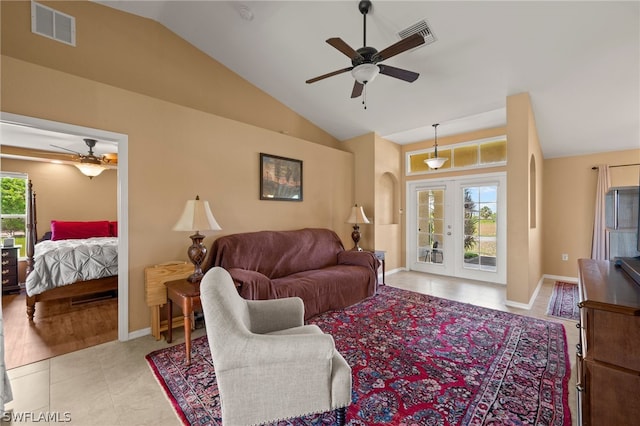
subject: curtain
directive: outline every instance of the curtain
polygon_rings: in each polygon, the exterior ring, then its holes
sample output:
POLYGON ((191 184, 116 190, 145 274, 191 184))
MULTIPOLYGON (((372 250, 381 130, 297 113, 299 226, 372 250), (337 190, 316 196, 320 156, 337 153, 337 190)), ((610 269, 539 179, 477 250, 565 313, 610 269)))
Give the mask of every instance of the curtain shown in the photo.
POLYGON ((592 253, 591 258, 598 260, 608 260, 609 256, 609 239, 606 230, 606 214, 605 210, 606 206, 606 194, 610 186, 609 165, 598 165, 598 177, 596 193, 595 211, 592 244, 592 253))

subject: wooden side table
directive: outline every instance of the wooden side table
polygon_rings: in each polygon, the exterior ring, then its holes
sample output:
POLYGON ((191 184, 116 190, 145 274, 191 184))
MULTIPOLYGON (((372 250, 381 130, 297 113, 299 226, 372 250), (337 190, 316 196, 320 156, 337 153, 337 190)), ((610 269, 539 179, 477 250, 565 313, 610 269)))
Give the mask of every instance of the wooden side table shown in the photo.
POLYGON ((172 313, 173 303, 177 303, 182 309, 184 320, 184 326, 186 353, 186 364, 191 365, 191 331, 192 325, 191 320, 194 310, 201 310, 200 291, 200 282, 192 283, 183 278, 179 280, 170 281, 165 284, 167 289, 167 343, 171 343, 172 339, 172 313))

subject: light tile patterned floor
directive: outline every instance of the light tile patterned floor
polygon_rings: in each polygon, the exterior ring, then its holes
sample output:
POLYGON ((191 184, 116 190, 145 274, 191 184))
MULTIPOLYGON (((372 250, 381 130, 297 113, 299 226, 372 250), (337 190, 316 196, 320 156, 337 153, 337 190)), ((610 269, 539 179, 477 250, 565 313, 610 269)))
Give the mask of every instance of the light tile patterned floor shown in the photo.
MULTIPOLYGON (((56 413, 62 420, 67 412, 71 421, 63 424, 109 426, 122 425, 180 425, 179 421, 143 358, 148 352, 168 346, 164 340, 156 341, 150 335, 126 342, 115 341, 10 370, 9 374, 15 399, 5 407, 13 410, 14 414, 27 413, 37 416, 41 413, 56 413)), ((565 326, 572 369, 572 375, 569 385, 573 424, 576 424, 575 413, 575 347, 579 337, 574 321, 562 321, 545 315, 548 302, 552 292, 554 281, 545 279, 531 310, 518 309, 505 306, 506 290, 504 286, 473 281, 455 279, 415 272, 397 272, 386 277, 387 284, 410 290, 523 315, 561 322, 565 326)), ((34 421, 13 424, 28 425, 62 424, 54 422, 34 421)), ((182 333, 175 331, 174 344, 183 342, 182 333)), ((194 331, 194 338, 204 334, 204 329, 194 331)))

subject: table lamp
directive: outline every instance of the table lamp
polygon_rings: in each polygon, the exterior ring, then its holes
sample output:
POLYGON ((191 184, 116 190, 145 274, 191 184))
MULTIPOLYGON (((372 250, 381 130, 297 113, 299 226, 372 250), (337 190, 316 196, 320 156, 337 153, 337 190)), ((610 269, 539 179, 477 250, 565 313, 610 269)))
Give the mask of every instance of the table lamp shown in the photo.
POLYGON ((361 235, 359 229, 359 223, 369 224, 370 222, 363 211, 363 207, 356 204, 351 209, 350 216, 347 218, 346 223, 353 224, 353 231, 351 235, 355 245, 352 250, 361 251, 363 250, 359 246, 359 242, 361 235))
POLYGON ((205 245, 202 242, 205 237, 198 231, 220 230, 222 229, 216 221, 210 209, 208 201, 200 200, 198 195, 194 200, 188 200, 183 211, 182 215, 173 228, 174 231, 196 231, 191 237, 192 243, 187 252, 189 258, 194 265, 194 273, 186 279, 190 282, 199 282, 203 276, 201 266, 206 257, 207 250, 205 245))

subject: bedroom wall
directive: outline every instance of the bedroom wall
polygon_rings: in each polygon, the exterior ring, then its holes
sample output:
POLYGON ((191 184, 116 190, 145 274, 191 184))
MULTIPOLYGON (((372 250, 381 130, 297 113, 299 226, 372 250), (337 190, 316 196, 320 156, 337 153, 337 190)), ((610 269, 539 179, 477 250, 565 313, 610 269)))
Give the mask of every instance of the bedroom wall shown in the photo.
MULTIPOLYGON (((545 224, 544 235, 544 249, 543 256, 546 274, 577 279, 577 259, 591 257, 591 249, 597 178, 597 171, 591 168, 596 165, 603 164, 614 165, 640 163, 640 149, 549 159, 544 161, 544 174, 545 186, 543 215, 545 224), (562 261, 562 253, 568 254, 568 261, 562 261)), ((636 186, 640 180, 640 166, 610 168, 611 186, 636 186)))
POLYGON ((144 299, 144 268, 168 260, 185 259, 189 233, 171 231, 187 199, 197 196, 210 201, 213 213, 223 229, 220 233, 208 233, 205 243, 209 245, 219 235, 265 229, 294 229, 304 227, 324 227, 334 229, 349 247, 351 227, 343 222, 353 202, 354 155, 312 139, 313 125, 305 124, 300 127, 309 130, 309 140, 293 136, 293 132, 279 124, 292 121, 300 124, 305 120, 292 115, 256 89, 223 74, 228 72, 179 40, 169 31, 140 18, 135 18, 92 3, 63 2, 65 12, 78 16, 78 32, 82 45, 72 49, 29 32, 28 1, 9 5, 2 1, 1 111, 127 134, 129 161, 129 330, 133 332, 149 326, 149 311, 144 299), (259 152, 303 160, 304 202, 259 201, 259 152), (135 76, 139 72, 152 81, 165 72, 164 66, 171 68, 171 81, 191 94, 216 93, 210 97, 216 105, 231 102, 233 112, 246 107, 247 122, 253 116, 272 117, 278 131, 256 121, 250 124, 205 111, 202 105, 185 106, 186 100, 168 100, 165 91, 174 92, 170 87, 162 87, 164 80, 149 86, 135 76), (203 76, 237 88, 243 96, 224 90, 217 92, 202 81, 203 76), (113 43, 107 37, 121 32, 130 37, 113 43), (96 40, 93 31, 105 33, 105 39, 96 40), (109 60, 98 60, 99 66, 86 64, 103 56, 109 60), (142 64, 134 57, 139 54, 148 59, 142 64), (103 81, 111 72, 115 74, 109 83, 103 81), (108 67, 122 60, 121 68, 108 67), (138 34, 131 26, 142 28, 138 34), (102 73, 101 66, 110 71, 102 73))
POLYGON ((92 179, 87 178, 75 167, 70 165, 2 158, 1 166, 2 171, 26 173, 33 184, 37 199, 38 231, 39 238, 50 229, 50 220, 79 220, 83 221, 96 220, 117 220, 117 170, 106 170, 100 175, 92 179))

